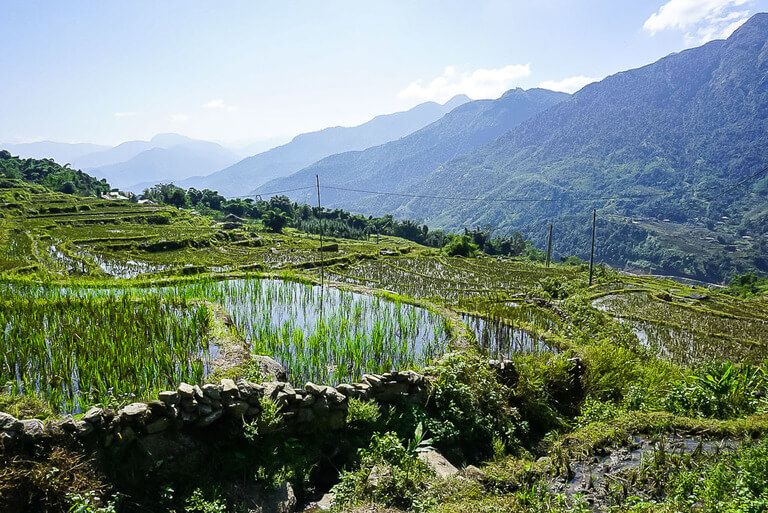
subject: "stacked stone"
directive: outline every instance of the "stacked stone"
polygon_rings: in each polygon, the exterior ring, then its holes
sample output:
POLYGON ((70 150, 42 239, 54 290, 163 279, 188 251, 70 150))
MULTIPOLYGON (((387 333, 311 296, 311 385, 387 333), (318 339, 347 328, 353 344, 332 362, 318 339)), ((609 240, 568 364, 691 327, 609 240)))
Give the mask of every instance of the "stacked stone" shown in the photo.
MULTIPOLYGON (((181 383, 176 390, 160 392, 156 401, 131 403, 117 411, 93 407, 77 420, 70 417, 45 425, 37 419, 20 420, 0 411, 0 442, 5 446, 9 440, 33 442, 47 436, 70 435, 80 439, 90 439, 109 447, 127 445, 137 438, 173 430, 204 429, 223 418, 253 420, 261 415, 261 402, 263 398, 273 401, 279 408, 283 422, 274 428, 306 432, 321 429, 339 429, 345 425, 350 398, 386 403, 403 400, 421 403, 426 402, 428 391, 428 378, 413 371, 393 371, 381 374, 365 374, 360 382, 332 387, 308 382, 303 389, 296 389, 288 382, 276 381, 258 384, 243 380, 222 379, 219 384, 206 384, 202 386, 181 383)), ((501 381, 509 383, 517 380, 517 373, 511 360, 493 361, 488 362, 497 373, 501 381)))
POLYGON ((502 360, 490 360, 489 365, 496 373, 497 378, 499 382, 506 386, 513 387, 517 384, 519 376, 514 364, 514 362, 508 359, 504 359, 502 360))
POLYGON ((372 400, 387 403, 402 399, 417 401, 426 398, 427 386, 427 381, 425 377, 413 371, 394 371, 381 374, 364 374, 360 383, 338 385, 337 390, 344 395, 364 400, 372 400))

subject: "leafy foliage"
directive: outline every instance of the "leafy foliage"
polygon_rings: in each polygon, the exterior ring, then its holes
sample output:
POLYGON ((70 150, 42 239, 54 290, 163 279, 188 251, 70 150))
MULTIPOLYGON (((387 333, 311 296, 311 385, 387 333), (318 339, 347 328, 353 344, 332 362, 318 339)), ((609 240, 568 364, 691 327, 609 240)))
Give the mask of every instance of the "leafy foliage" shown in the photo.
POLYGON ((34 159, 22 159, 12 156, 8 151, 0 150, 0 178, 11 178, 42 185, 56 191, 83 196, 97 196, 110 190, 109 185, 103 180, 99 180, 81 171, 71 169, 66 166, 62 166, 49 159, 38 160, 34 159))
POLYGON ((666 399, 666 407, 670 412, 683 414, 724 419, 753 413, 766 406, 765 399, 768 388, 768 370, 765 366, 737 365, 728 362, 707 365, 697 373, 690 376, 686 380, 675 384, 666 399))
POLYGON ((405 447, 395 433, 389 432, 382 434, 374 434, 369 447, 360 451, 360 466, 355 470, 342 473, 339 483, 334 488, 336 509, 372 502, 387 507, 410 509, 417 500, 419 495, 425 491, 428 480, 433 474, 426 464, 419 459, 415 452, 405 447))

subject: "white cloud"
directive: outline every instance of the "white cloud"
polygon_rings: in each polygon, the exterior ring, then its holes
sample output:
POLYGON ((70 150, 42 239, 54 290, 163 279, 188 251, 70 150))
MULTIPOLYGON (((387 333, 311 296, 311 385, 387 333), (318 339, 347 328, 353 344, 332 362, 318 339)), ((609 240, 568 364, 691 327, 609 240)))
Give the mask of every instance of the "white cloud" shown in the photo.
POLYGON ((420 79, 413 82, 399 92, 398 96, 403 99, 409 99, 421 101, 431 100, 443 103, 458 94, 465 94, 474 99, 491 98, 496 98, 519 83, 520 79, 528 77, 531 73, 530 64, 512 64, 500 68, 484 69, 479 69, 469 72, 461 72, 454 66, 447 66, 441 75, 428 81, 420 79))
POLYGON ((736 9, 751 0, 669 0, 644 22, 643 28, 652 35, 665 30, 678 30, 684 32, 687 44, 700 44, 715 39, 726 38, 749 18, 749 11, 736 9))
POLYGON ((115 118, 123 118, 134 117, 138 114, 135 112, 115 112, 114 115, 115 118))
POLYGON ((224 100, 219 98, 220 99, 214 99, 203 105, 203 107, 207 109, 218 110, 225 110, 228 112, 234 112, 238 110, 238 107, 233 105, 229 105, 224 102, 224 100))
POLYGON ((191 118, 187 115, 182 113, 171 114, 170 119, 171 121, 177 123, 183 123, 189 120, 191 118))
POLYGON ((550 80, 544 81, 539 84, 539 87, 550 90, 571 93, 573 93, 579 90, 588 84, 601 80, 601 78, 584 76, 585 75, 577 75, 558 80, 550 80))

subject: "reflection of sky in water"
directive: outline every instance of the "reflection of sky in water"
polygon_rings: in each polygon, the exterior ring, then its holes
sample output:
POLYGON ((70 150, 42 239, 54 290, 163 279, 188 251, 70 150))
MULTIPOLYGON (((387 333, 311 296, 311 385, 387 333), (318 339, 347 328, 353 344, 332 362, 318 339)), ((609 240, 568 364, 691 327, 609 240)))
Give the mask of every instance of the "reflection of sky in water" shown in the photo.
POLYGON ((555 349, 546 344, 543 339, 529 332, 512 326, 498 319, 486 319, 482 317, 462 313, 461 317, 474 333, 479 345, 490 357, 498 359, 508 358, 517 353, 532 353, 548 351, 555 353, 555 349))

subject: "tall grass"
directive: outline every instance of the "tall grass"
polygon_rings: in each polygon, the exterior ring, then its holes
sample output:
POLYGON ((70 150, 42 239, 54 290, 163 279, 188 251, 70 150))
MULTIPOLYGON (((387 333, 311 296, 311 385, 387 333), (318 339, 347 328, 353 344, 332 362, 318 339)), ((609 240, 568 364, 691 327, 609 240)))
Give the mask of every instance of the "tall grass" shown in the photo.
POLYGON ((204 379, 217 348, 209 343, 211 314, 205 302, 220 303, 229 314, 238 332, 251 346, 254 353, 271 355, 286 366, 292 382, 301 383, 307 380, 330 383, 359 378, 363 373, 422 366, 442 352, 448 338, 446 321, 439 315, 418 307, 387 299, 327 288, 322 293, 319 286, 277 280, 243 279, 221 281, 203 280, 160 287, 90 287, 0 283, 0 380, 12 394, 41 394, 59 411, 78 411, 95 402, 102 402, 126 395, 152 396, 153 392, 183 380, 197 382, 204 379))

